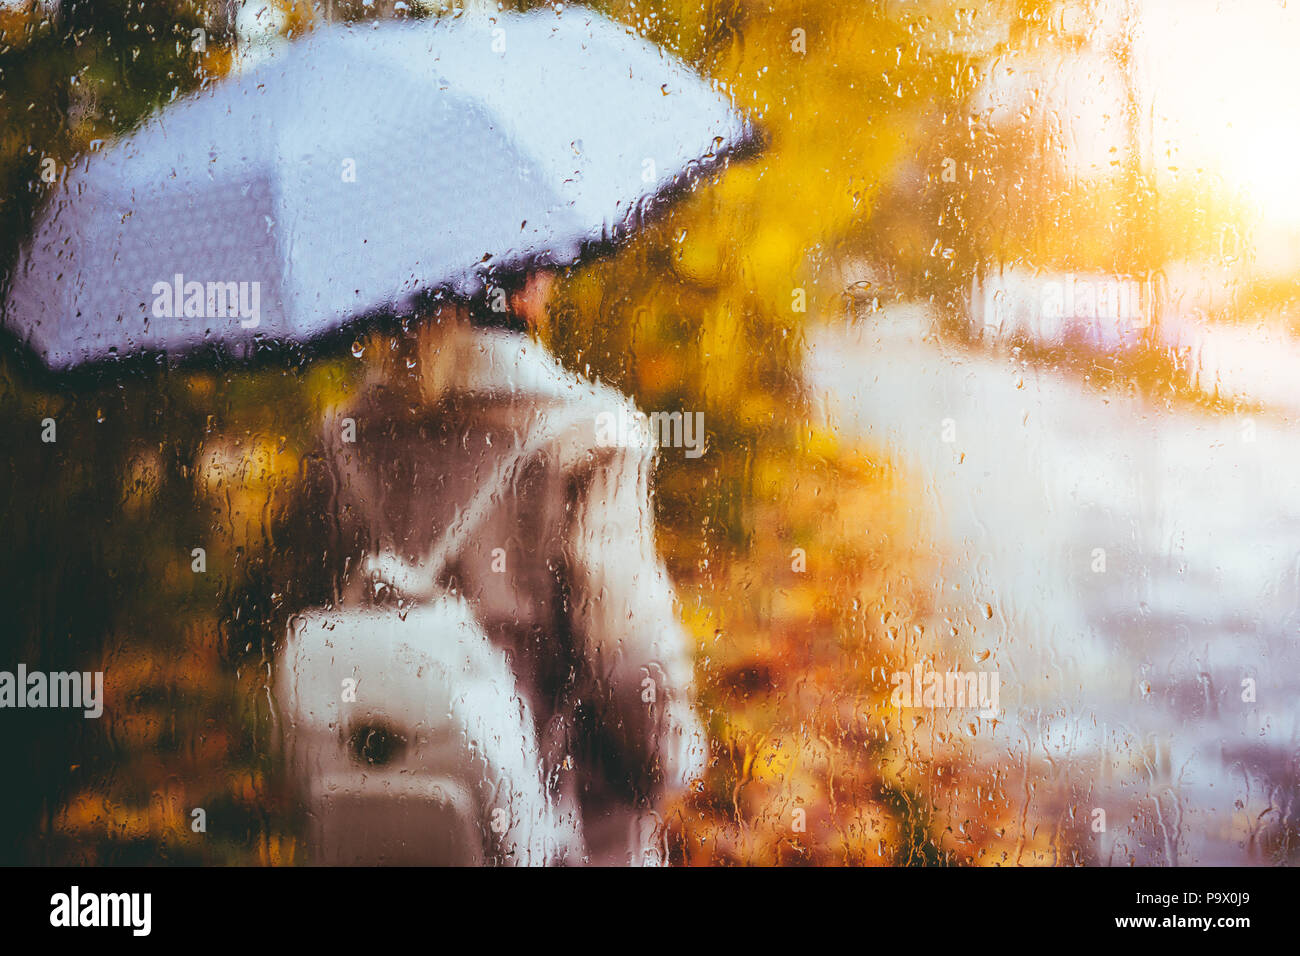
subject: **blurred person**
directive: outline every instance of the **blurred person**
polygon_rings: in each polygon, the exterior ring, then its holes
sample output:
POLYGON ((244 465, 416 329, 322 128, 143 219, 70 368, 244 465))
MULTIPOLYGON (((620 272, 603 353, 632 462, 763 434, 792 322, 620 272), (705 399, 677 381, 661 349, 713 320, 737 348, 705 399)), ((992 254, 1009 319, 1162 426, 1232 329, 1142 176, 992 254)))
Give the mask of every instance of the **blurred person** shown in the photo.
MULTIPOLYGON (((306 562, 329 573, 315 593, 300 585, 300 601, 362 608, 381 602, 418 606, 444 590, 461 598, 514 679, 510 694, 481 697, 498 718, 522 707, 536 736, 536 766, 550 811, 550 850, 517 862, 654 864, 664 862, 661 805, 703 771, 707 745, 690 699, 692 660, 666 569, 656 553, 650 485, 656 449, 648 434, 613 448, 596 437, 599 415, 634 411, 626 396, 569 372, 527 332, 544 316, 555 276, 536 269, 507 287, 498 286, 472 302, 442 301, 401 332, 370 334, 361 353, 366 368, 359 392, 328 415, 319 447, 309 456, 297 527, 308 534, 306 562), (490 506, 464 542, 440 561, 428 559, 436 540, 487 491, 490 506)), ((508 723, 492 731, 479 728, 477 745, 521 749, 508 723)), ((441 640, 432 630, 412 639, 426 647, 441 640)), ((517 752, 498 756, 518 767, 517 752)), ((361 816, 388 813, 378 804, 361 816)), ((487 853, 465 859, 498 859, 487 853)))

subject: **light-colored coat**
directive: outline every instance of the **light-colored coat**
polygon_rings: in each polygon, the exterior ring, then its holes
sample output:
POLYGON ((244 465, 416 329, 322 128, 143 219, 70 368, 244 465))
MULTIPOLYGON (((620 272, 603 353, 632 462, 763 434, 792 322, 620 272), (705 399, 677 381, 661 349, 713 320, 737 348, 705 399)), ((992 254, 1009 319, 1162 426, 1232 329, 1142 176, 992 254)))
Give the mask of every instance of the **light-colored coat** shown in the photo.
POLYGON ((450 593, 466 600, 482 630, 509 662, 519 700, 535 723, 541 775, 554 810, 571 822, 579 844, 562 862, 653 862, 659 855, 652 830, 661 800, 703 772, 705 739, 691 705, 692 658, 675 610, 673 589, 655 547, 650 481, 656 452, 647 434, 619 448, 598 441, 598 418, 631 410, 622 394, 569 373, 543 348, 520 334, 464 328, 449 331, 438 352, 440 392, 417 401, 376 381, 328 417, 320 450, 310 460, 307 505, 322 536, 307 560, 333 570, 334 601, 349 606, 419 607, 450 593), (466 518, 468 503, 486 498, 488 505, 449 552, 435 555, 437 543, 466 518))

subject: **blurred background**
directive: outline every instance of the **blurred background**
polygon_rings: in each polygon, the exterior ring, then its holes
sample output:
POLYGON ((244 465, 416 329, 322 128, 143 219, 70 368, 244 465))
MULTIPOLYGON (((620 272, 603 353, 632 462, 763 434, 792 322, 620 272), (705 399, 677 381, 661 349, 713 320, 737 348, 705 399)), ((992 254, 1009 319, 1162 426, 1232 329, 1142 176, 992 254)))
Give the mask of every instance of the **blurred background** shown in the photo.
MULTIPOLYGON (((566 272, 541 338, 575 371, 620 387, 645 410, 703 410, 708 453, 662 453, 655 486, 660 540, 696 650, 697 682, 714 752, 706 779, 667 814, 671 858, 683 864, 1090 865, 1290 862, 1297 852, 1300 773, 1300 454, 1294 450, 1300 364, 1300 115, 1289 83, 1300 13, 1276 0, 990 0, 707 0, 593 4, 711 78, 766 129, 767 152, 731 167, 609 258, 566 272), (895 708, 890 675, 913 666, 1000 674, 1001 714, 895 708)), ((294 864, 303 832, 274 759, 268 704, 279 595, 265 585, 278 527, 300 484, 301 462, 326 409, 355 383, 361 362, 348 351, 264 368, 143 373, 127 381, 51 388, 7 354, 0 360, 1 667, 105 670, 108 697, 102 721, 60 711, 8 711, 1 722, 0 862, 294 864), (189 573, 195 543, 206 545, 208 574, 189 573), (59 442, 41 443, 41 420, 58 417, 59 442)), ((269 50, 329 21, 450 16, 548 6, 531 3, 0 0, 0 281, 6 281, 35 212, 60 172, 166 103, 258 62, 269 50)))

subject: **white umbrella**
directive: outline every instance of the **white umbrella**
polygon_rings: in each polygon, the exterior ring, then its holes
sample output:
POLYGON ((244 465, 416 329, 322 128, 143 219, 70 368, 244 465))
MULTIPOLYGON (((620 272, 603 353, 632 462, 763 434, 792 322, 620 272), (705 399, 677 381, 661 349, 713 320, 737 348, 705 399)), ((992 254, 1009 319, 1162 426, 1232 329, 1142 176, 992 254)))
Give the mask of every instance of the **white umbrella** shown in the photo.
POLYGON ((132 133, 80 163, 47 204, 17 264, 2 317, 4 328, 55 370, 139 354, 180 355, 214 349, 240 358, 269 342, 303 343, 375 314, 404 312, 430 291, 475 295, 495 271, 566 264, 634 228, 649 208, 756 141, 756 131, 717 90, 679 61, 625 28, 587 10, 329 27, 285 47, 264 63, 164 109, 132 133))

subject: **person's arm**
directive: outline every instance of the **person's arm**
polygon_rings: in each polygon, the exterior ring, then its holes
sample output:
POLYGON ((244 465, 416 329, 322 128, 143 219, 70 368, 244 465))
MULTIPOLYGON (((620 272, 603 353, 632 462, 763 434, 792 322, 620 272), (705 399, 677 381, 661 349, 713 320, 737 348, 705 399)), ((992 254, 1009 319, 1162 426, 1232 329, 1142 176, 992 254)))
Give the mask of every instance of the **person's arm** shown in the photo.
POLYGON ((599 448, 579 480, 578 502, 570 534, 571 626, 589 669, 591 704, 603 735, 618 752, 615 763, 626 769, 630 797, 655 797, 681 789, 702 774, 707 757, 707 741, 691 700, 693 670, 691 649, 676 614, 672 584, 655 548, 653 512, 649 493, 654 449, 648 448, 599 448))

